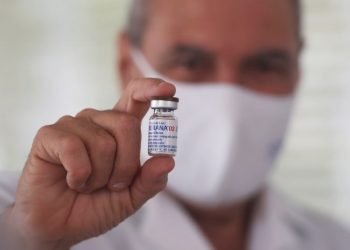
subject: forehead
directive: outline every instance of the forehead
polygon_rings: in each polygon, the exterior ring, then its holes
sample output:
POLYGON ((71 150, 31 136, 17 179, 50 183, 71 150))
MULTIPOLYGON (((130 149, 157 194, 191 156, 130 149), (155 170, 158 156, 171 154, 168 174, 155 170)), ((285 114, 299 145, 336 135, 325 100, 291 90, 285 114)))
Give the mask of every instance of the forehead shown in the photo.
POLYGON ((144 35, 144 42, 146 46, 153 50, 160 49, 162 45, 173 45, 177 43, 183 43, 190 42, 199 46, 203 46, 214 51, 225 51, 237 49, 241 51, 268 47, 279 47, 292 50, 295 43, 296 45, 296 23, 294 10, 290 0, 166 0, 153 0, 147 28, 144 35))

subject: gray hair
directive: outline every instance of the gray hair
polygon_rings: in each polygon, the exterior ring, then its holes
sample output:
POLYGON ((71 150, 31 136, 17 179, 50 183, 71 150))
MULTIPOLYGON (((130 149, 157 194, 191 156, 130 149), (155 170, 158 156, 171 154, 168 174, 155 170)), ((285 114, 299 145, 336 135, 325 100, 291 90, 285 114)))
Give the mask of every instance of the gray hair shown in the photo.
MULTIPOLYGON (((129 14, 127 19, 126 28, 125 30, 131 42, 134 46, 140 46, 144 33, 146 29, 151 9, 151 4, 152 0, 132 0, 130 9, 129 14)), ((301 0, 289 0, 292 4, 295 10, 295 14, 297 23, 297 35, 298 39, 302 39, 302 11, 301 0)))
POLYGON ((132 0, 130 9, 126 25, 126 30, 125 30, 131 42, 134 46, 140 46, 142 39, 143 36, 147 26, 150 9, 150 1, 152 0, 132 0))

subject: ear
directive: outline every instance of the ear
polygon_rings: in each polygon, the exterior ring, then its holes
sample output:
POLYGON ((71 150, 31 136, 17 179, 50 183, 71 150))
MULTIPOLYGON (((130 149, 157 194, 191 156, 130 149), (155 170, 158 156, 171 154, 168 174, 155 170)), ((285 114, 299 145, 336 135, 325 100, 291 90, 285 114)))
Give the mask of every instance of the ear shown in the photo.
POLYGON ((304 38, 303 37, 301 38, 300 39, 298 43, 298 51, 300 55, 304 50, 306 46, 306 43, 304 38))
POLYGON ((298 43, 298 52, 297 71, 296 75, 297 79, 297 83, 299 84, 301 77, 301 57, 305 47, 305 40, 302 38, 301 37, 298 43))
POLYGON ((117 45, 117 68, 119 72, 120 80, 122 89, 126 89, 125 88, 129 82, 133 79, 141 77, 140 73, 138 71, 135 66, 131 57, 132 44, 131 44, 130 40, 125 32, 121 32, 118 36, 117 45))

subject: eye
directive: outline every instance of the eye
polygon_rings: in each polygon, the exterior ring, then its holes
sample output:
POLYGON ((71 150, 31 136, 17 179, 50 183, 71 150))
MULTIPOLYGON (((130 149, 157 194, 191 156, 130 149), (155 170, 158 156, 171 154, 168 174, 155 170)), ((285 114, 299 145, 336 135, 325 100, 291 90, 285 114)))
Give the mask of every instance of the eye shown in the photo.
POLYGON ((260 59, 253 62, 249 65, 250 70, 251 70, 256 73, 263 74, 276 74, 283 75, 288 74, 289 68, 286 64, 277 60, 266 60, 260 59))
POLYGON ((181 67, 186 70, 191 71, 199 71, 207 69, 210 66, 208 62, 207 61, 200 58, 196 58, 193 57, 189 58, 184 58, 178 59, 176 63, 177 65, 177 66, 181 67))
POLYGON ((199 67, 200 65, 200 63, 196 60, 192 59, 188 59, 190 60, 184 61, 182 62, 182 66, 190 70, 193 70, 199 67))
POLYGON ((258 60, 256 63, 256 69, 262 72, 268 72, 272 70, 273 70, 273 65, 267 61, 263 60, 258 60))
POLYGON ((212 60, 199 56, 193 56, 187 55, 189 56, 179 56, 175 58, 168 64, 167 71, 165 72, 168 76, 178 80, 193 82, 197 82, 204 81, 209 78, 214 71, 214 63, 212 60))

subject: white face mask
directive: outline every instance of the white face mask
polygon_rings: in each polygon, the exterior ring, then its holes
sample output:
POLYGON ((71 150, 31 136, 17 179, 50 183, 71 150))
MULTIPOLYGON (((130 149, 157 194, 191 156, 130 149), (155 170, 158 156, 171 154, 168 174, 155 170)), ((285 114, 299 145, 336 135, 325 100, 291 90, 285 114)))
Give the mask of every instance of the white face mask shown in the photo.
MULTIPOLYGON (((240 88, 231 83, 181 83, 167 78, 156 72, 150 65, 139 51, 134 51, 132 55, 134 62, 145 77, 159 78, 174 84, 178 90, 176 96, 180 98, 179 108, 176 112, 179 121, 178 144, 178 151, 176 159, 176 167, 169 179, 168 188, 179 197, 191 203, 206 207, 223 206, 238 202, 253 195, 263 187, 282 145, 291 111, 294 97, 277 97, 260 94, 240 88)), ((142 134, 147 135, 149 117, 153 114, 149 111, 142 122, 142 134)), ((147 137, 142 139, 141 154, 144 161, 147 157, 147 137)))

